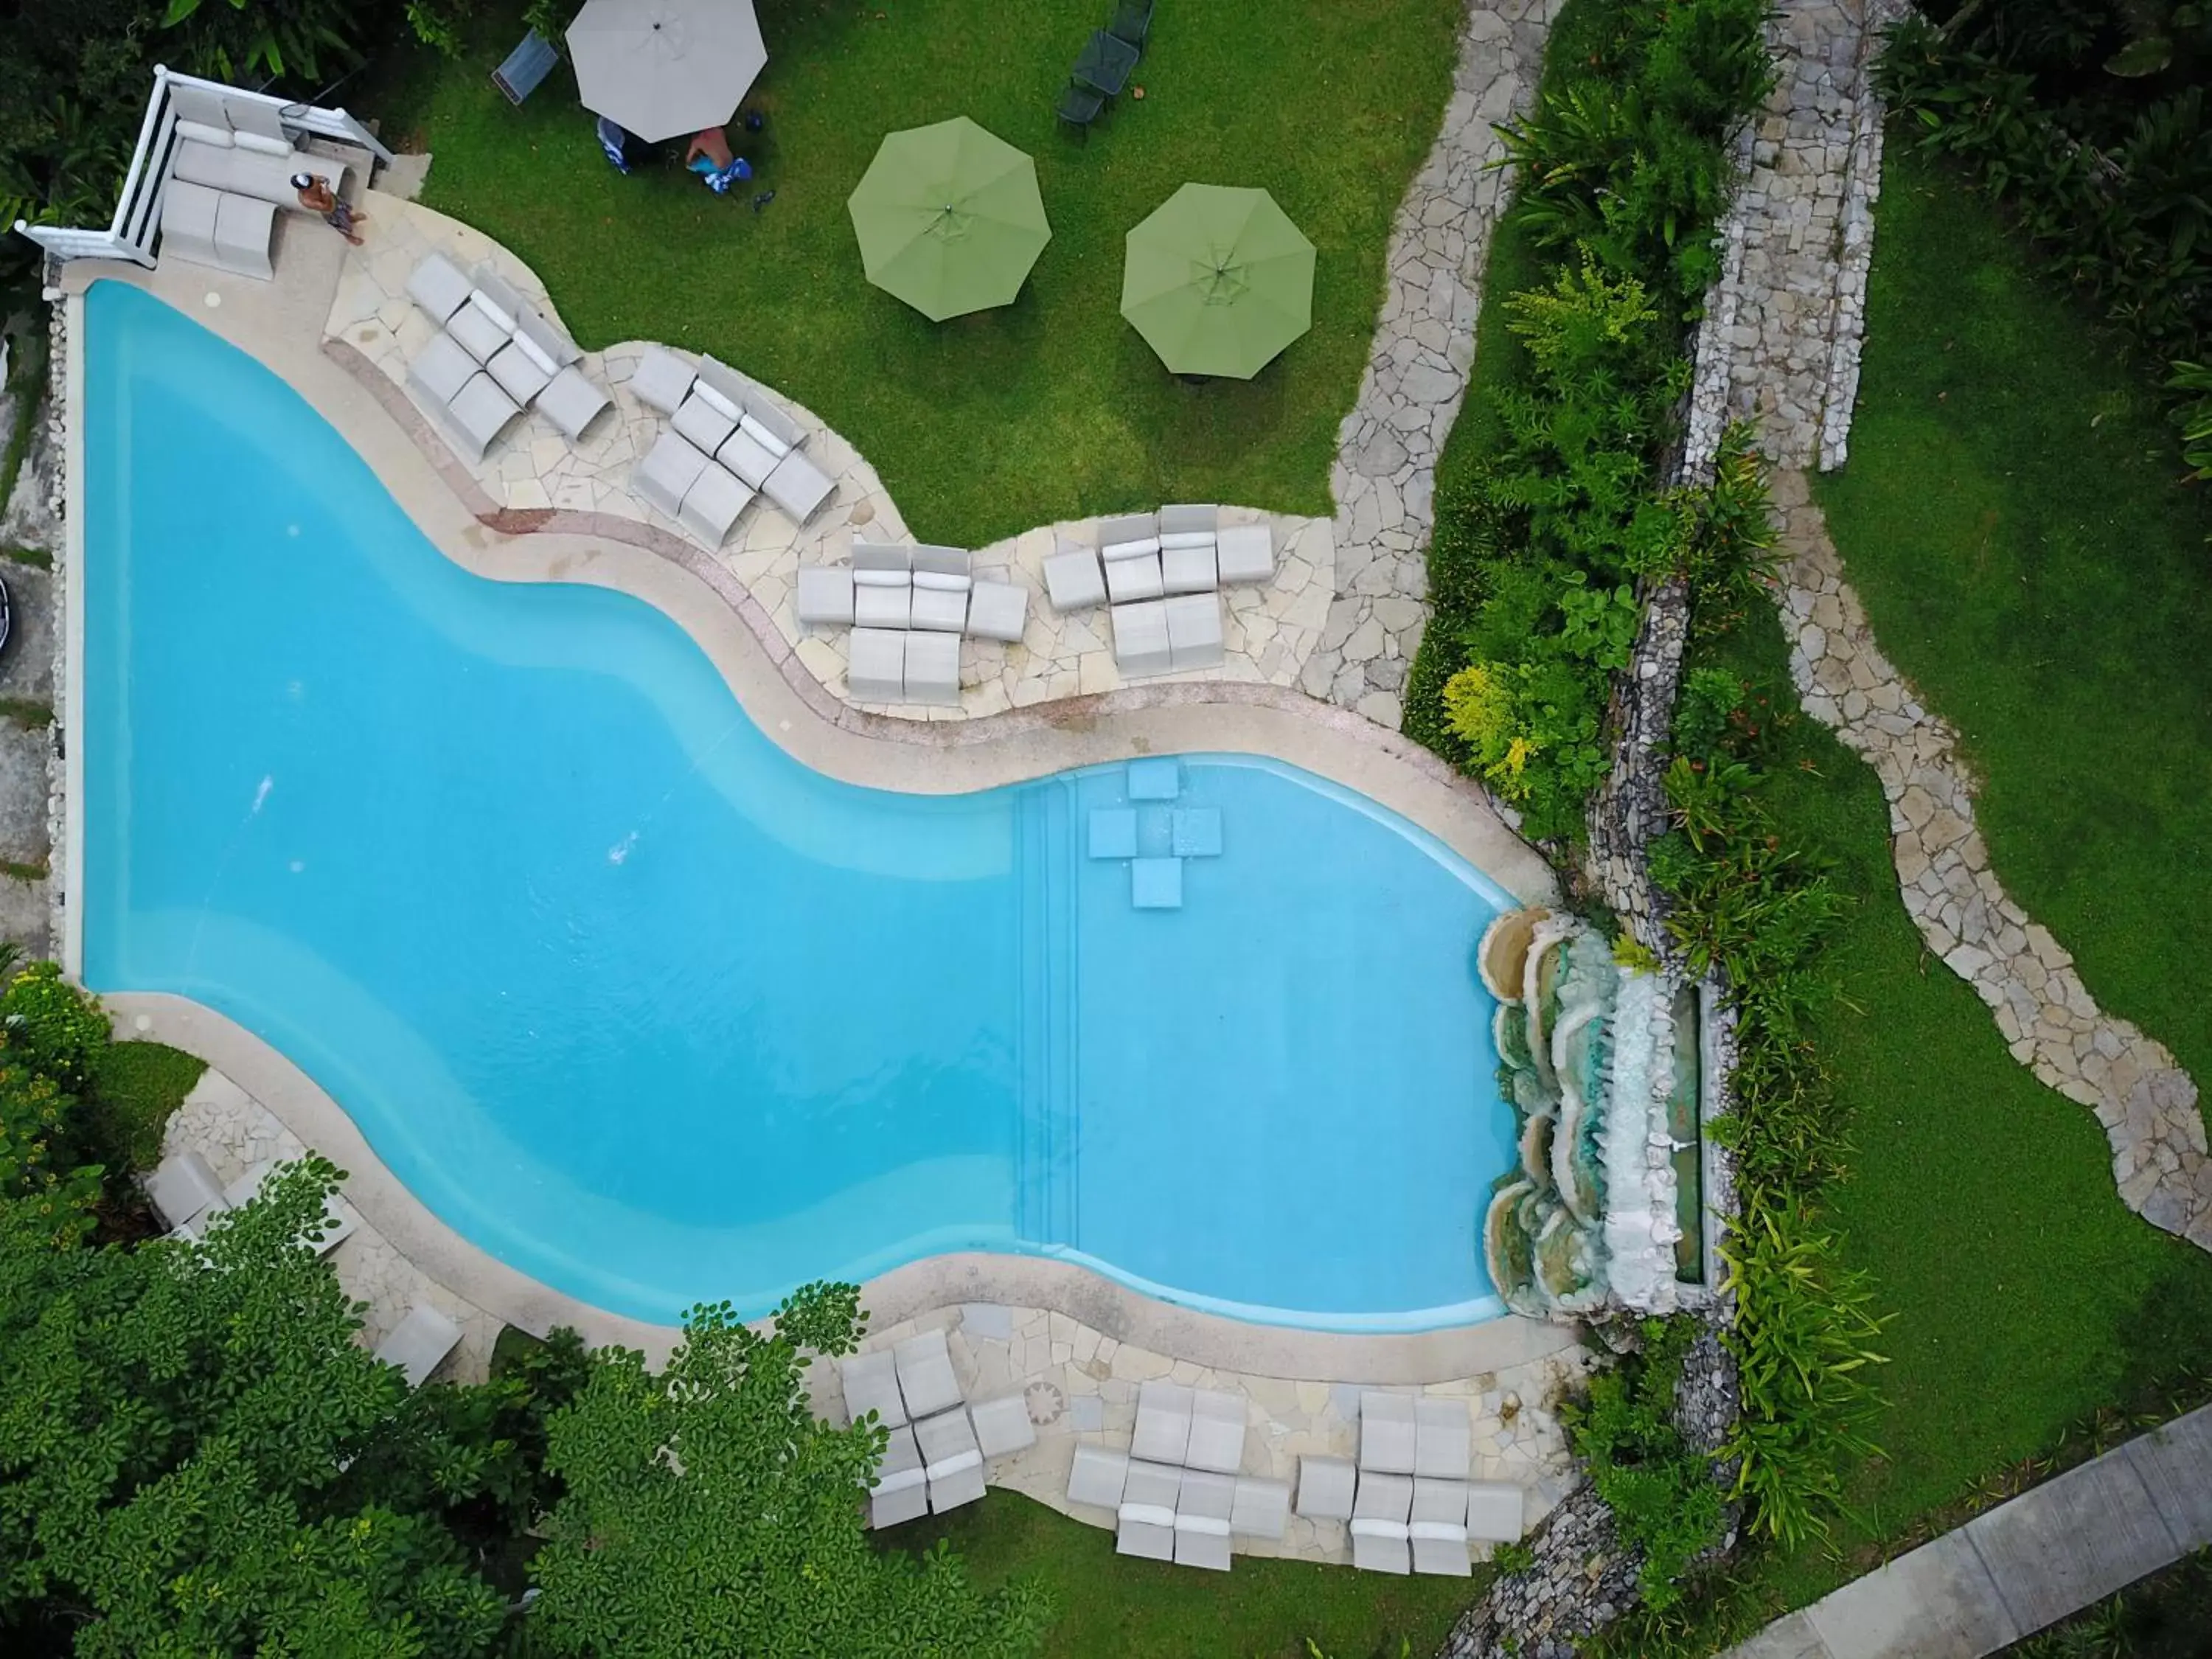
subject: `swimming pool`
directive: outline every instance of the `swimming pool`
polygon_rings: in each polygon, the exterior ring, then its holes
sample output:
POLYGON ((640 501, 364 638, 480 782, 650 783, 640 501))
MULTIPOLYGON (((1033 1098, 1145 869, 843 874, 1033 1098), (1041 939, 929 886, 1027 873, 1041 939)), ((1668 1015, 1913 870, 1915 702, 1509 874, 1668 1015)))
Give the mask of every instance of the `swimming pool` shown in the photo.
POLYGON ((812 772, 757 730, 691 638, 645 603, 597 587, 483 581, 436 552, 334 429, 260 365, 142 292, 101 282, 85 297, 84 965, 94 989, 177 992, 221 1011, 288 1054, 349 1111, 386 1166, 451 1227, 517 1268, 611 1311, 670 1322, 695 1301, 729 1299, 753 1316, 808 1279, 865 1279, 929 1255, 970 1249, 1066 1257, 1177 1303, 1315 1329, 1423 1329, 1495 1316, 1477 1233, 1491 1182, 1516 1157, 1473 946, 1508 896, 1434 839, 1362 798, 1284 765, 1220 754, 1086 769, 979 793, 934 798, 860 789, 812 772), (1119 836, 1170 860, 1182 812, 1181 908, 1139 908, 1119 836))

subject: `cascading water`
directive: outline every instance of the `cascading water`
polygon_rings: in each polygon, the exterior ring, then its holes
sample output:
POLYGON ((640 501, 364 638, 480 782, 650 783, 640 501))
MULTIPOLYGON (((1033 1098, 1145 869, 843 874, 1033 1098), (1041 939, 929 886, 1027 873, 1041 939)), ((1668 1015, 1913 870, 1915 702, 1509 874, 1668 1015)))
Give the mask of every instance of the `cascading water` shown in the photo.
POLYGON ((1698 997, 1666 976, 1616 964, 1606 941, 1580 921, 1534 907, 1502 915, 1485 933, 1477 956, 1481 978, 1498 1002, 1493 1031, 1501 1064, 1500 1092, 1516 1113, 1520 1165, 1498 1182, 1485 1223, 1487 1268, 1496 1290, 1516 1311, 1536 1316, 1580 1316, 1610 1304, 1651 1313, 1673 1310, 1686 1285, 1703 1285, 1702 1255, 1685 1231, 1694 1224, 1696 1207, 1698 997))

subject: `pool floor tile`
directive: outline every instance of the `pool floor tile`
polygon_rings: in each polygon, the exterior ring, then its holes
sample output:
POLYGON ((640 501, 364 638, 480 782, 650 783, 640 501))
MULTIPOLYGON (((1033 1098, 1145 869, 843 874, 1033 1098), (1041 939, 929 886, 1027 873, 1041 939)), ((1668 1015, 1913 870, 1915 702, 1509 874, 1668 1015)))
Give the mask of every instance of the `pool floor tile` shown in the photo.
POLYGON ((1172 812, 1172 851, 1179 857, 1206 857, 1220 855, 1223 845, 1222 817, 1218 808, 1178 808, 1172 812))
POLYGON ((1132 901, 1135 908, 1181 908, 1182 902, 1182 860, 1174 858, 1138 858, 1132 861, 1132 901))
POLYGON ((1128 762, 1127 769, 1128 797, 1133 800, 1174 800, 1180 793, 1180 763, 1173 757, 1155 757, 1128 762))

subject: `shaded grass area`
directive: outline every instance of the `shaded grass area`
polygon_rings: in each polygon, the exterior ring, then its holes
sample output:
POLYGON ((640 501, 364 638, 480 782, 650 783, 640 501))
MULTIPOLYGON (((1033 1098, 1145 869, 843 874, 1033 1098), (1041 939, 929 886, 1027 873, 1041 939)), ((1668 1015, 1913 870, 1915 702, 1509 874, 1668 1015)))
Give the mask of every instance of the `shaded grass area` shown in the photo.
POLYGON ((164 1126, 205 1071, 205 1062, 185 1052, 151 1042, 125 1042, 108 1044, 98 1054, 86 1106, 90 1139, 100 1160, 117 1171, 151 1170, 160 1162, 164 1126))
POLYGON ((1479 1595, 1486 1568, 1474 1580, 1389 1577, 1330 1565, 1239 1556, 1226 1576, 1118 1556, 1112 1532, 1079 1522, 1018 1493, 994 1489, 981 1502, 901 1528, 891 1542, 917 1550, 948 1539, 981 1587, 991 1589, 1018 1572, 1036 1577, 1054 1594, 1060 1615, 1042 1650, 1045 1659, 1307 1659, 1309 1638, 1332 1659, 1398 1659, 1402 1642, 1417 1656, 1436 1652, 1459 1612, 1479 1595))
MULTIPOLYGON (((1804 841, 1833 862, 1836 879, 1856 902, 1820 959, 1841 992, 1810 1034, 1835 1073, 1853 1147, 1847 1178, 1832 1188, 1832 1218, 1844 1235, 1850 1264, 1872 1272, 1890 1322, 1881 1345, 1891 1359, 1879 1380, 1888 1401, 1872 1433, 1886 1455, 1856 1471, 1849 1493, 1855 1510, 1829 1546, 1747 1563, 1775 1609, 1801 1604, 1876 1564, 1875 1548, 2021 1459, 2047 1451, 2104 1407, 2157 1409, 2169 1384, 2212 1368, 2212 1257, 2148 1226, 2119 1203, 2101 1130, 2090 1113, 2039 1085, 2012 1060, 1979 999, 1925 950, 1899 899, 1888 849, 1887 808, 1875 775, 1816 723, 1800 716, 1779 731, 1767 796, 1786 842, 1804 841)), ((1785 708, 1795 708, 1779 623, 1761 610, 1722 649, 1718 658, 1785 708)))
POLYGON ((2092 995, 2167 1044, 2200 1084, 2212 1081, 2212 999, 2204 995, 2204 951, 2212 933, 2212 495, 2176 483, 2172 438, 2146 377, 2121 360, 2118 340, 2063 293, 2035 277, 1999 214, 1954 175, 1893 145, 1878 214, 1863 383, 1848 466, 1817 490, 1838 545, 1886 652, 1960 732, 1981 784, 1977 812, 1996 872, 2017 900, 2074 953, 2092 995))
POLYGON ((565 63, 520 110, 510 108, 486 76, 520 32, 511 11, 483 28, 474 55, 450 66, 416 58, 364 101, 394 134, 434 154, 424 201, 494 235, 536 268, 582 343, 656 337, 723 356, 817 411, 874 463, 918 537, 975 545, 1055 519, 1194 498, 1326 514, 1336 428, 1354 398, 1380 300, 1389 223, 1406 185, 1437 131, 1454 58, 1456 0, 1294 0, 1271 6, 1161 7, 1134 84, 1082 144, 1058 131, 1052 105, 1075 54, 1109 9, 1096 0, 905 0, 859 8, 821 0, 764 0, 759 9, 771 60, 749 102, 769 118, 753 189, 777 191, 759 214, 743 194, 718 198, 671 166, 623 179, 603 161, 565 63), (1034 157, 1054 237, 1015 305, 936 325, 865 281, 845 204, 884 132, 965 113, 1034 157), (1123 234, 1187 180, 1266 186, 1318 249, 1312 331, 1251 382, 1178 383, 1118 313, 1123 234))
POLYGON ((2203 1550, 2066 1621, 2002 1651, 2010 1659, 2201 1659, 2212 1650, 2212 1550, 2203 1550))

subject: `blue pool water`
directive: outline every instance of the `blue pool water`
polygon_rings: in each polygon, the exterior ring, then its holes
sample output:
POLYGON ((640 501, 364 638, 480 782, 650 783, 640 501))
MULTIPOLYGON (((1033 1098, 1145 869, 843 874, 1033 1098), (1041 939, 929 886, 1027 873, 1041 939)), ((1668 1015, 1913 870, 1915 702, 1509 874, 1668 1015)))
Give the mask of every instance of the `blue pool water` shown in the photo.
POLYGON ((1477 1231, 1488 1186, 1514 1156, 1472 949, 1506 896, 1437 842, 1370 803, 1292 769, 1233 756, 1188 756, 1170 765, 1173 805, 1139 802, 1140 852, 1167 837, 1171 808, 1218 810, 1222 851, 1183 861, 1181 909, 1135 909, 1128 862, 1087 856, 1091 812, 1128 805, 1129 769, 1100 768, 980 793, 933 799, 863 790, 814 774, 757 731, 690 636, 643 602, 586 586, 489 584, 464 573, 423 539, 339 435, 256 362, 137 290, 98 283, 86 303, 85 976, 95 988, 175 991, 217 1008, 284 1051, 343 1106, 392 1171, 453 1228, 514 1267, 603 1307, 656 1321, 726 1297, 752 1315, 811 1278, 861 1279, 927 1255, 963 1249, 1066 1255, 1182 1303, 1310 1328, 1418 1329, 1495 1315, 1477 1231))

